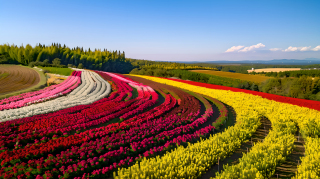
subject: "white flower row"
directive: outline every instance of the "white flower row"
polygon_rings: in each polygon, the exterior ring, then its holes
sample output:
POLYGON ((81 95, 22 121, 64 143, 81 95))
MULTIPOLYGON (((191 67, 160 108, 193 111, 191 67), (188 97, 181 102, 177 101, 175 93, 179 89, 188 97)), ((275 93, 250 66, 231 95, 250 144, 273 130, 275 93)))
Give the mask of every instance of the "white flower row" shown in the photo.
POLYGON ((12 109, 8 110, 0 111, 0 122, 12 120, 19 118, 28 117, 35 115, 41 114, 48 113, 71 107, 79 105, 83 105, 90 104, 105 97, 110 94, 111 90, 111 85, 96 73, 89 71, 83 71, 81 75, 81 79, 82 83, 79 86, 66 96, 60 97, 53 100, 44 102, 16 109, 12 109))

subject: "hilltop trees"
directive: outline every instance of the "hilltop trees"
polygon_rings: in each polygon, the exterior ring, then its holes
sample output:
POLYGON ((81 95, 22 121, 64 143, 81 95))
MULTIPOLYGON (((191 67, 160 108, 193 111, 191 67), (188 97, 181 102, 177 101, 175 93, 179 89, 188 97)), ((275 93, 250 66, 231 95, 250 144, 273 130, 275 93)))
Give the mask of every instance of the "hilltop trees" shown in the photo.
POLYGON ((79 66, 88 69, 106 71, 120 73, 128 73, 135 68, 148 70, 147 69, 153 70, 158 69, 155 73, 163 74, 163 71, 181 69, 185 70, 196 69, 204 69, 217 70, 216 68, 208 67, 204 67, 200 65, 178 63, 172 62, 158 62, 146 60, 140 60, 128 58, 125 57, 125 51, 121 52, 120 50, 112 51, 96 49, 93 50, 89 48, 88 50, 83 49, 83 47, 76 47, 71 49, 64 44, 63 46, 58 43, 52 43, 51 46, 46 46, 39 43, 34 47, 28 44, 24 47, 23 45, 19 46, 6 44, 0 46, 0 63, 9 63, 9 61, 3 59, 11 59, 11 63, 13 62, 25 65, 33 66, 37 65, 42 66, 48 66, 65 67, 70 66, 75 67, 79 66))
POLYGON ((133 66, 129 60, 125 59, 125 55, 119 51, 101 51, 100 49, 96 49, 93 52, 89 47, 88 51, 84 50, 83 51, 83 47, 78 47, 71 49, 65 45, 61 46, 62 44, 54 43, 50 46, 46 46, 39 43, 33 48, 31 45, 27 44, 26 47, 22 46, 19 47, 15 45, 7 45, 9 44, 0 45, 0 51, 1 61, 9 61, 3 59, 11 59, 16 62, 24 65, 28 65, 32 66, 36 65, 45 66, 53 66, 66 67, 69 63, 73 66, 79 66, 83 68, 88 68, 88 69, 108 71, 122 73, 129 73, 133 68, 133 66))

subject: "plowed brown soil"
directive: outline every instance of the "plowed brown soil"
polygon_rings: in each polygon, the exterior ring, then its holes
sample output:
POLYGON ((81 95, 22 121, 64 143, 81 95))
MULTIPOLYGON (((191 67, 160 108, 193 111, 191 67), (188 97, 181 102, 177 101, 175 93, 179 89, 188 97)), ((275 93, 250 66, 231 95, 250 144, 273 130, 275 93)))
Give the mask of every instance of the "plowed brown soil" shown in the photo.
POLYGON ((37 71, 36 71, 32 69, 20 66, 12 65, 0 65, 0 95, 1 95, 28 88, 37 84, 40 82, 40 76, 37 71))

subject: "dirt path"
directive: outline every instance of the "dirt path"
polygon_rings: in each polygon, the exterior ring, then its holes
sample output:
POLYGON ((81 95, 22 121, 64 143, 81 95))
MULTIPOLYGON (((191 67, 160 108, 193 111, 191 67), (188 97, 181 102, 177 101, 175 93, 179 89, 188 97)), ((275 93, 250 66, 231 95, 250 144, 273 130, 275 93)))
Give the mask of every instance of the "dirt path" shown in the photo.
MULTIPOLYGON (((212 116, 209 117, 207 121, 203 124, 202 125, 201 127, 203 128, 208 126, 211 125, 212 125, 212 123, 216 121, 216 120, 220 115, 219 109, 210 101, 209 100, 207 101, 211 104, 213 111, 214 111, 212 116)), ((201 102, 201 106, 202 105, 204 109, 203 113, 201 113, 202 115, 205 111, 205 108, 203 104, 201 102)))
MULTIPOLYGON (((253 145, 254 142, 262 142, 263 140, 268 134, 271 129, 271 122, 266 118, 261 118, 260 122, 262 122, 260 126, 252 136, 252 137, 249 141, 242 144, 241 147, 236 150, 235 151, 230 157, 228 157, 222 161, 219 161, 219 165, 217 164, 213 166, 209 169, 207 173, 203 174, 200 179, 209 179, 210 177, 214 177, 216 176, 216 172, 220 172, 223 171, 223 166, 228 164, 230 167, 230 165, 234 165, 239 163, 239 159, 243 157, 243 153, 248 153, 253 145)), ((230 111, 233 118, 231 120, 235 120, 236 116, 235 112, 231 106, 227 106, 228 110, 230 111)), ((220 129, 223 130, 225 129, 220 129)), ((230 119, 230 115, 229 118, 230 119)))
POLYGON ((297 166, 301 164, 301 160, 300 157, 304 157, 305 152, 304 141, 304 140, 299 132, 300 131, 299 128, 295 134, 296 141, 294 143, 294 148, 291 154, 287 157, 286 161, 279 166, 276 167, 275 175, 272 177, 271 178, 271 179, 282 178, 288 178, 288 179, 294 176, 295 176, 295 172, 297 171, 297 166))

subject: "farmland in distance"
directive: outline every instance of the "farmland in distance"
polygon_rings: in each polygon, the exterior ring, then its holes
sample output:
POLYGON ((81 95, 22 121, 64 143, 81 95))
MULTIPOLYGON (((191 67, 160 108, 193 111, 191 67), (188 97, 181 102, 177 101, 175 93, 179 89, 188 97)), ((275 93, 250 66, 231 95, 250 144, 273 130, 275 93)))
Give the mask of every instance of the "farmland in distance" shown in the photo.
POLYGON ((254 72, 253 71, 257 73, 264 72, 276 72, 291 71, 298 71, 302 69, 300 68, 262 68, 264 69, 260 69, 248 70, 248 73, 254 72))
POLYGON ((251 75, 238 73, 226 72, 220 71, 202 70, 189 70, 193 72, 194 72, 207 74, 217 76, 232 78, 243 80, 249 81, 257 83, 260 83, 269 79, 271 78, 269 77, 268 77, 257 75, 251 75))

